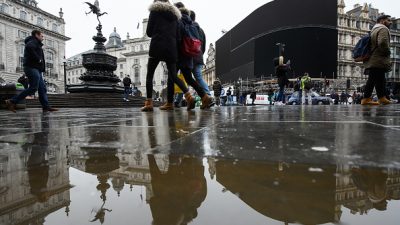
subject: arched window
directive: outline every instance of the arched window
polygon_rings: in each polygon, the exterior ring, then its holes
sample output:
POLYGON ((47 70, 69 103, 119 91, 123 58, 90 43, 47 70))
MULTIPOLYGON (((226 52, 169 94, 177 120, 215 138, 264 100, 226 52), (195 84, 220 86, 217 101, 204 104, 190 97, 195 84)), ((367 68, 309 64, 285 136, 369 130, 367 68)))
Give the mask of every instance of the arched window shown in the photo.
POLYGON ((24 11, 20 11, 20 19, 23 20, 27 20, 27 13, 24 11))
POLYGON ((20 44, 19 47, 19 58, 18 65, 19 69, 21 69, 22 71, 24 59, 24 54, 25 46, 24 44, 20 44))
POLYGON ((8 9, 9 11, 9 6, 7 4, 3 3, 2 3, 0 5, 0 12, 8 14, 9 13, 8 9))

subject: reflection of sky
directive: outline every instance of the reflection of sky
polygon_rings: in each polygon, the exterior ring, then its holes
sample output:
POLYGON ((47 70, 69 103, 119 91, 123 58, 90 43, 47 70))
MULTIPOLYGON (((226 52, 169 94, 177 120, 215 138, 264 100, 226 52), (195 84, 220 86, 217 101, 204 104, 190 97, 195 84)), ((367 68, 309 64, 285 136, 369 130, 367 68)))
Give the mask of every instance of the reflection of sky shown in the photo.
MULTIPOLYGON (((189 224, 198 225, 242 225, 246 224, 257 225, 281 225, 284 223, 267 217, 259 213, 243 202, 234 194, 228 191, 224 192, 224 187, 215 180, 211 180, 208 171, 208 167, 207 160, 203 160, 205 168, 205 177, 207 180, 207 197, 198 210, 198 217, 189 224)), ((98 181, 96 176, 90 175, 72 168, 70 171, 71 180, 71 184, 75 186, 71 191, 71 198, 70 215, 67 219, 63 208, 57 212, 52 214, 46 218, 46 224, 50 225, 55 224, 99 224, 99 222, 94 223, 90 223, 89 220, 93 219, 96 211, 101 207, 102 203, 99 197, 100 195, 96 188, 98 181)), ((107 201, 105 208, 114 210, 111 212, 106 212, 104 224, 111 224, 115 225, 124 224, 141 224, 150 225, 152 221, 152 216, 150 208, 145 199, 146 193, 145 187, 134 186, 131 192, 128 184, 124 188, 121 192, 121 197, 117 198, 117 194, 111 187, 107 192, 107 201), (145 198, 141 201, 141 195, 145 198)), ((356 225, 375 225, 379 224, 392 225, 398 224, 399 220, 398 210, 400 207, 400 202, 391 201, 388 205, 388 211, 380 212, 374 209, 369 211, 368 215, 352 215, 349 209, 342 207, 343 213, 341 219, 341 224, 356 225)))

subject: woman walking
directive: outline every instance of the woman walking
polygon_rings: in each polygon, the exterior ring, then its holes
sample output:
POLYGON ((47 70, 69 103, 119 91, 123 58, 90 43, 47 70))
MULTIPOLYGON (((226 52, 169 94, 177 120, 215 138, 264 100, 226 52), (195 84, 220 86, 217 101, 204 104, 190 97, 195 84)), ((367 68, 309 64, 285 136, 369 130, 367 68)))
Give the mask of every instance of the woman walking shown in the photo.
MULTIPOLYGON (((145 105, 142 109, 142 111, 147 112, 153 111, 153 102, 152 98, 153 88, 153 80, 155 71, 159 63, 163 60, 167 65, 169 82, 176 83, 185 95, 185 98, 188 104, 188 108, 194 108, 195 104, 195 100, 188 91, 188 89, 181 80, 177 78, 178 45, 177 47, 178 39, 178 22, 182 16, 179 10, 167 0, 155 0, 153 4, 149 7, 150 14, 146 33, 151 39, 147 72, 146 83, 147 100, 145 101, 145 105)), ((168 103, 159 109, 163 109, 168 108, 168 104, 173 102, 173 94, 168 96, 168 103)))

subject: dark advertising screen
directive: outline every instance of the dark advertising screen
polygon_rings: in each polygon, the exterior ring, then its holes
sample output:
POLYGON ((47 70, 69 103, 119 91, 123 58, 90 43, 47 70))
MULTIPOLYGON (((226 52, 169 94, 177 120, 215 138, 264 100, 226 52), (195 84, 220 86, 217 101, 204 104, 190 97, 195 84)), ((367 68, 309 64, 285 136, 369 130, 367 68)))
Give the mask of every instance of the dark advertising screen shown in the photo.
POLYGON ((217 75, 224 81, 236 80, 239 78, 269 76, 274 72, 272 62, 273 58, 277 57, 279 52, 276 43, 286 43, 286 47, 285 58, 290 59, 293 63, 296 73, 300 73, 306 71, 315 77, 319 77, 322 72, 324 75, 336 73, 337 63, 337 0, 274 0, 257 9, 220 39, 216 42, 216 63, 217 75))

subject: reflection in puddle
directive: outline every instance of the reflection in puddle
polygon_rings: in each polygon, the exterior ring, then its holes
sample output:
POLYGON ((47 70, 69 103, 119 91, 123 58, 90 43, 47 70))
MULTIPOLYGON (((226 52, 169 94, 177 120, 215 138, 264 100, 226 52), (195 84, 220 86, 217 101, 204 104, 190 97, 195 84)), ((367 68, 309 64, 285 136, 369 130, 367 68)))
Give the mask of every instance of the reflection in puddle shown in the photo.
POLYGON ((372 168, 342 165, 330 166, 295 164, 276 162, 230 160, 222 158, 202 158, 178 155, 148 155, 138 152, 131 154, 121 154, 115 149, 81 147, 79 151, 66 149, 55 152, 33 147, 32 148, 0 155, 2 169, 0 191, 0 224, 59 224, 59 220, 71 225, 75 220, 81 224, 123 224, 127 221, 138 221, 138 224, 240 224, 234 221, 248 221, 252 224, 292 224, 324 224, 328 223, 361 224, 373 224, 374 218, 380 216, 380 212, 385 211, 386 218, 398 220, 396 204, 388 204, 396 200, 400 200, 400 170, 384 168, 372 168), (211 211, 218 215, 219 205, 227 207, 220 216, 216 217, 207 214, 211 211), (68 162, 74 171, 70 176, 68 162), (75 186, 71 189, 70 181, 75 186))

